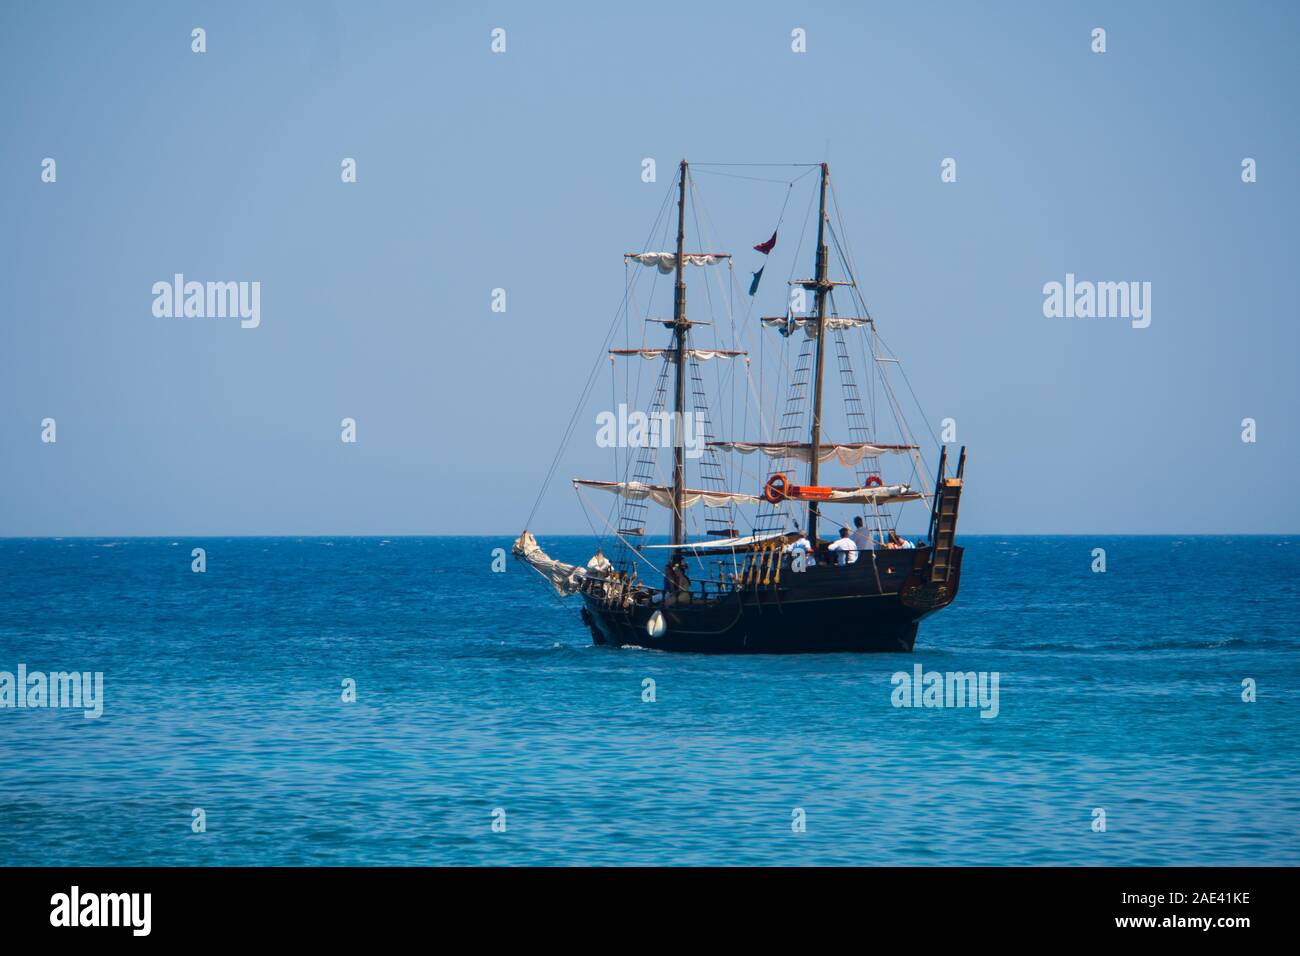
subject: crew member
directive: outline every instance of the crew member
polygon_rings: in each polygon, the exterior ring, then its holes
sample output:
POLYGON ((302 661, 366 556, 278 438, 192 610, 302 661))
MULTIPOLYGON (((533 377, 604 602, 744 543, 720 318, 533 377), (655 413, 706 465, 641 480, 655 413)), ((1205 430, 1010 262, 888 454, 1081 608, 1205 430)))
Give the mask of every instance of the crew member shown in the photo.
POLYGON ((828 546, 829 552, 838 552, 837 563, 841 565, 855 563, 858 557, 858 547, 851 536, 848 527, 841 527, 840 532, 840 537, 828 546))
POLYGON ((871 533, 865 529, 863 517, 859 515, 854 518, 855 529, 852 533, 851 537, 859 552, 873 550, 874 544, 871 533))

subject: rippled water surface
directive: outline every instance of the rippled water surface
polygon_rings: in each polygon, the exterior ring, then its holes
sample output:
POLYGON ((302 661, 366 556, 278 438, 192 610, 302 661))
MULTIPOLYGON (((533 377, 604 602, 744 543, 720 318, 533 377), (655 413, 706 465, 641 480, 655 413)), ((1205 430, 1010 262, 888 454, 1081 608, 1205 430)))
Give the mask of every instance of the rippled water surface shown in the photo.
MULTIPOLYGON (((488 538, 0 539, 0 671, 103 671, 104 716, 92 721, 68 709, 0 709, 0 864, 1300 864, 1300 537, 1180 538, 969 537, 959 600, 923 624, 915 654, 721 658, 592 647, 574 604, 561 602, 523 565, 492 573, 492 550, 510 541, 488 538), (902 709, 891 706, 891 675, 919 663, 927 670, 999 672, 999 715, 988 720, 973 709, 902 709), (191 548, 207 549, 207 573, 191 573, 191 548), (1106 548, 1107 573, 1091 573, 1092 548, 1106 548), (191 832, 193 809, 206 811, 206 833, 191 832), (1242 702, 1243 679, 1257 682, 1258 701, 1242 702), (357 701, 341 701, 343 679, 356 680, 357 701), (806 833, 791 831, 795 807, 806 813, 806 833), (1094 808, 1106 810, 1106 832, 1092 831, 1094 808), (493 809, 505 810, 506 832, 492 832, 493 809), (656 681, 654 703, 641 701, 644 678, 656 681)), ((586 559, 590 541, 543 539, 555 556, 586 559)))

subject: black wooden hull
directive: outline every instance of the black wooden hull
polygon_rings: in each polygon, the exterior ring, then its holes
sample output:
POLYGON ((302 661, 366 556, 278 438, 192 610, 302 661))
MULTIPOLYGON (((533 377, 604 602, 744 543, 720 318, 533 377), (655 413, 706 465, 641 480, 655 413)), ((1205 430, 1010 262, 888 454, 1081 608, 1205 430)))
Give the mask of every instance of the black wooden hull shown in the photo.
POLYGON ((942 586, 924 582, 929 550, 878 551, 874 569, 867 555, 851 566, 817 566, 799 574, 786 574, 778 586, 755 587, 690 602, 611 607, 597 598, 584 595, 583 618, 598 645, 703 653, 757 653, 912 652, 921 619, 949 604, 956 597, 960 576, 961 548, 955 548, 952 574, 942 586), (666 627, 659 637, 652 636, 647 625, 655 612, 661 613, 666 627))

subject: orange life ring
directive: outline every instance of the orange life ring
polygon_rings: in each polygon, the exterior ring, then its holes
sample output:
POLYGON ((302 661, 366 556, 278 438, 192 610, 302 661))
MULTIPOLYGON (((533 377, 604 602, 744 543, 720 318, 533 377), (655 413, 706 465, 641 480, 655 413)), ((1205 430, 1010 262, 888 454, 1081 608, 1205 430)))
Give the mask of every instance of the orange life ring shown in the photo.
POLYGON ((769 477, 765 485, 762 497, 765 501, 775 504, 780 502, 786 498, 789 482, 787 475, 783 473, 775 473, 769 477))
POLYGON ((883 481, 879 475, 873 474, 867 478, 865 485, 867 487, 879 486, 883 485, 883 481))

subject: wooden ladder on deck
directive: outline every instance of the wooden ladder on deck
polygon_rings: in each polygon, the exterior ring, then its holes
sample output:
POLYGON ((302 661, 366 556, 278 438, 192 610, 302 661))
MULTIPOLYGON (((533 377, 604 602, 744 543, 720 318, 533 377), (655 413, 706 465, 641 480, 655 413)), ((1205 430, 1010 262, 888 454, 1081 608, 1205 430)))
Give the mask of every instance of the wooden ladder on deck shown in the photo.
POLYGON ((961 450, 956 473, 952 478, 945 475, 947 447, 942 450, 936 481, 935 496, 930 525, 931 555, 929 573, 929 583, 947 583, 951 573, 951 559, 954 545, 966 454, 964 446, 961 450))

